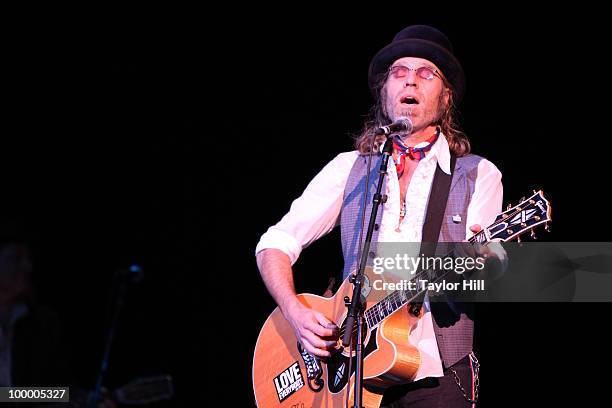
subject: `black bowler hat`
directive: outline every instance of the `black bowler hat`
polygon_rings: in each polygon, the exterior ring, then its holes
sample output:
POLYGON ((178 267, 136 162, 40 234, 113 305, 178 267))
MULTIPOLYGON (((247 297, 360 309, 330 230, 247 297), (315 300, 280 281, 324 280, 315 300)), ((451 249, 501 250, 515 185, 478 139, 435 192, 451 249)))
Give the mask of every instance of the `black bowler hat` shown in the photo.
POLYGON ((460 63, 454 55, 452 45, 447 36, 435 28, 425 25, 413 25, 405 28, 396 34, 392 42, 380 50, 373 58, 370 64, 368 78, 370 89, 375 97, 379 93, 378 85, 382 76, 385 75, 390 65, 396 60, 403 57, 415 57, 427 59, 438 67, 452 86, 456 102, 460 102, 465 90, 465 75, 460 63))

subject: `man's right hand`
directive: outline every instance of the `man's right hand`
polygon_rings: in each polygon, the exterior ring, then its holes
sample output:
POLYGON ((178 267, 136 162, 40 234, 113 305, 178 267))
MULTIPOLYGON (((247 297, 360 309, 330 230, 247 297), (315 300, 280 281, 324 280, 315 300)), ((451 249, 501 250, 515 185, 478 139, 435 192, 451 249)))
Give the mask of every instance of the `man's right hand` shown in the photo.
POLYGON ((321 357, 330 357, 332 351, 336 348, 339 337, 339 328, 332 322, 319 312, 302 304, 296 298, 284 312, 285 317, 292 326, 298 340, 307 351, 316 356, 321 357))
POLYGON ((339 328, 319 312, 302 304, 295 293, 291 263, 287 254, 275 248, 270 248, 260 251, 257 255, 257 263, 264 282, 287 320, 292 326, 298 340, 309 353, 319 357, 330 357, 339 337, 339 328))

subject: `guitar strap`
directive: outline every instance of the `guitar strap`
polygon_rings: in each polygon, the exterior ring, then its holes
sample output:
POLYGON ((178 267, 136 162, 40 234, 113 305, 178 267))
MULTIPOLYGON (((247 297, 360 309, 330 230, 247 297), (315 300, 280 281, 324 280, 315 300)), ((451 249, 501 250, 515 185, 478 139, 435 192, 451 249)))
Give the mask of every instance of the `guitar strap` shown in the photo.
MULTIPOLYGON (((451 183, 456 163, 456 156, 451 153, 450 166, 451 175, 446 174, 438 164, 434 177, 429 198, 422 234, 422 241, 419 254, 425 258, 434 256, 441 229, 445 211, 450 191, 451 183)), ((409 309, 410 313, 415 316, 419 315, 422 304, 422 295, 418 301, 410 302, 409 309)))

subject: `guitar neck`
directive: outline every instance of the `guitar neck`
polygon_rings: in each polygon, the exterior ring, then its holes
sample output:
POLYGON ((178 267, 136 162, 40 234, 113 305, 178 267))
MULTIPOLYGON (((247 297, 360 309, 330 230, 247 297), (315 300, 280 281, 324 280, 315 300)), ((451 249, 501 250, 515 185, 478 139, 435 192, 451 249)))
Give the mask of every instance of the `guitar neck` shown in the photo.
MULTIPOLYGON (((503 241, 507 241, 550 220, 550 209, 548 201, 544 199, 541 191, 517 205, 498 215, 494 223, 480 231, 467 240, 471 243, 486 245, 494 238, 503 241)), ((366 310, 364 315, 369 327, 375 327, 387 317, 406 304, 422 297, 427 291, 427 285, 420 284, 422 280, 431 283, 437 283, 446 277, 451 271, 447 270, 439 271, 432 269, 420 269, 414 277, 405 284, 403 288, 393 292, 366 310)), ((450 253, 442 257, 448 257, 450 253)))
POLYGON ((366 310, 364 316, 369 327, 374 328, 387 317, 406 304, 419 298, 427 292, 427 287, 418 281, 427 281, 427 283, 435 283, 445 278, 451 271, 446 270, 442 272, 437 272, 431 269, 429 270, 423 270, 415 274, 413 278, 404 285, 402 289, 396 290, 366 310))

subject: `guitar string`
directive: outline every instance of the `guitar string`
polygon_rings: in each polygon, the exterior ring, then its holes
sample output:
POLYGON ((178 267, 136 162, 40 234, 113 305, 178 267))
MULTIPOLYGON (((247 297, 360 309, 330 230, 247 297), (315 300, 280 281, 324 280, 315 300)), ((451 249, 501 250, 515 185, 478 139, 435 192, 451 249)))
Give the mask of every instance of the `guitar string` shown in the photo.
MULTIPOLYGON (((422 292, 418 291, 416 295, 412 295, 412 290, 405 291, 401 290, 396 290, 369 308, 364 313, 364 317, 370 327, 376 326, 381 321, 407 303, 408 303, 418 296, 422 292), (389 314, 385 315, 383 313, 389 309, 382 310, 384 305, 386 305, 397 300, 400 302, 400 306, 391 311, 389 314), (380 320, 372 325, 370 322, 375 320, 378 315, 382 318, 380 320), (405 292, 410 292, 411 296, 403 296, 405 292)), ((419 280, 417 278, 423 278, 427 274, 429 270, 421 270, 415 274, 411 281, 419 280)), ((477 235, 484 234, 484 230, 482 230, 469 239, 468 241, 473 243, 477 235)), ((342 336, 346 330, 344 324, 340 330, 340 335, 342 336)), ((353 327, 353 334, 357 331, 356 327, 353 327)), ((449 255, 453 252, 449 252, 445 256, 449 255)), ((490 227, 494 227, 493 223, 490 227)), ((447 274, 443 274, 441 278, 447 274)))
MULTIPOLYGON (((409 298, 401 296, 401 292, 406 293, 406 291, 398 290, 392 293, 366 310, 364 313, 364 317, 369 326, 371 321, 373 321, 375 316, 380 316, 382 317, 382 319, 370 326, 375 326, 381 321, 400 308, 404 304, 408 303, 416 298, 422 291, 409 298), (385 316, 384 313, 382 309, 383 304, 388 305, 393 298, 398 296, 399 295, 400 306, 385 316), (405 299, 408 299, 406 302, 402 303, 405 299), (383 312, 381 316, 379 312, 383 312)), ((494 222, 488 227, 480 231, 467 240, 468 242, 472 243, 476 242, 478 236, 485 235, 485 240, 486 238, 485 230, 490 230, 499 225, 506 220, 520 214, 524 209, 519 204, 514 208, 518 208, 514 212, 494 222)), ((418 280, 417 278, 429 277, 428 272, 430 270, 424 270, 417 272, 411 281, 418 280)), ((340 330, 341 337, 345 331, 345 326, 344 325, 340 330)), ((449 271, 436 278, 439 279, 447 275, 449 271)), ((357 330, 355 326, 352 331, 356 334, 357 330)), ((445 255, 445 257, 450 255, 452 251, 445 255)), ((532 200, 532 196, 526 201, 532 200)), ((412 294, 412 290, 408 291, 412 294)))

